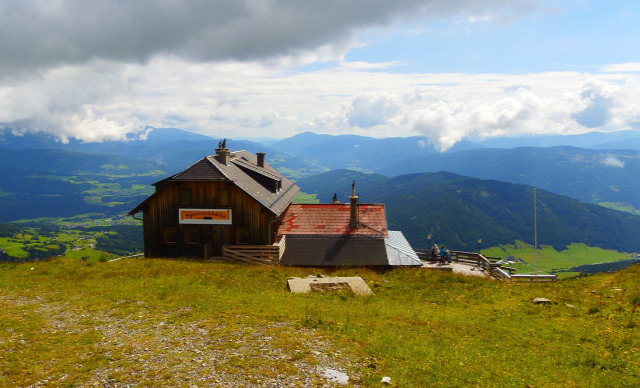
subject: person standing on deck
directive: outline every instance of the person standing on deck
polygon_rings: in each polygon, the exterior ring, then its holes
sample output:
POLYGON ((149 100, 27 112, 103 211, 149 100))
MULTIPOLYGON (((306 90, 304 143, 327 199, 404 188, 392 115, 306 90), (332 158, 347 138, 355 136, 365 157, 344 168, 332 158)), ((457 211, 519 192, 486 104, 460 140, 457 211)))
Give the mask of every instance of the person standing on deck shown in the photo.
POLYGON ((434 261, 439 259, 440 250, 437 245, 438 244, 434 244, 431 250, 432 257, 434 261))

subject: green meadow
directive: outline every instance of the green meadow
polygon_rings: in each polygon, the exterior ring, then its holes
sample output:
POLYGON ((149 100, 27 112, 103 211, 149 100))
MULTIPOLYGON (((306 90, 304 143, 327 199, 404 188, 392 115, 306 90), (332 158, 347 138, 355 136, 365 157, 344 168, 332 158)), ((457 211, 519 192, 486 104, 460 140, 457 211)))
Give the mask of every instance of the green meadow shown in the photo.
POLYGON ((231 380, 235 386, 265 386, 283 385, 330 386, 321 372, 329 367, 348 373, 351 386, 381 386, 381 377, 388 376, 396 387, 504 386, 509 387, 625 387, 640 386, 640 336, 638 332, 640 293, 640 265, 623 271, 541 284, 503 282, 421 269, 378 271, 353 268, 334 271, 286 267, 263 267, 170 259, 126 259, 113 262, 81 262, 69 259, 57 259, 46 262, 0 264, 0 386, 84 386, 97 385, 124 386, 223 386, 231 380), (286 290, 287 279, 321 273, 334 276, 362 276, 375 295, 363 298, 346 293, 293 294, 286 290), (533 304, 536 297, 548 298, 552 304, 533 304))
POLYGON ((293 201, 293 203, 300 204, 317 204, 321 201, 317 198, 317 194, 310 194, 302 192, 299 192, 296 196, 293 201))
POLYGON ((633 214, 640 215, 640 210, 633 207, 633 206, 626 203, 610 202, 599 202, 598 204, 605 207, 616 210, 627 212, 633 214))
POLYGON ((614 250, 607 250, 596 247, 590 247, 584 244, 575 243, 570 245, 564 250, 558 251, 552 247, 547 245, 543 245, 539 246, 537 252, 532 245, 529 245, 522 242, 517 242, 513 244, 489 248, 481 250, 484 255, 495 257, 503 257, 511 256, 524 260, 526 264, 521 263, 507 264, 510 266, 516 268, 519 274, 540 272, 543 273, 556 273, 560 277, 576 276, 579 273, 566 271, 571 268, 582 265, 627 260, 631 258, 630 254, 626 253, 622 253, 614 250))

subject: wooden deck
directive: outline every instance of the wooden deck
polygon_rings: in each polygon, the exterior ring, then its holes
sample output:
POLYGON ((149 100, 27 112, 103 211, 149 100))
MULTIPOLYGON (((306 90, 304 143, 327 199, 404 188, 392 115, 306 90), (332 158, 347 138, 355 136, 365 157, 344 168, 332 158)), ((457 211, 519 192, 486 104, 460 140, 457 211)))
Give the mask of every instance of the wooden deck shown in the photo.
POLYGON ((441 264, 434 262, 422 260, 423 264, 423 268, 427 269, 447 271, 468 276, 489 277, 491 276, 481 267, 476 264, 467 263, 463 262, 453 262, 449 264, 441 264))
POLYGON ((543 274, 533 275, 524 274, 520 275, 515 274, 516 269, 502 264, 501 258, 485 256, 479 253, 458 251, 451 251, 452 263, 446 264, 441 264, 433 260, 433 256, 428 249, 415 249, 423 264, 424 268, 434 269, 454 272, 470 276, 492 277, 499 280, 540 282, 553 281, 557 280, 556 275, 543 274))

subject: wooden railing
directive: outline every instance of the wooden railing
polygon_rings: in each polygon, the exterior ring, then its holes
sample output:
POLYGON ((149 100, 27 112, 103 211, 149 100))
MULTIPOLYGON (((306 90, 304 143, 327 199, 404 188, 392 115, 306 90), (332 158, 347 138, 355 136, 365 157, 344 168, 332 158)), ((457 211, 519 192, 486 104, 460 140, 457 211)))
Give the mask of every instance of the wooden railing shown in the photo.
POLYGON ((279 247, 279 254, 278 263, 281 260, 286 248, 286 235, 283 235, 273 244, 279 247))
POLYGON ((490 257, 485 256, 479 253, 458 251, 452 251, 452 256, 453 260, 460 262, 464 262, 478 265, 480 267, 486 272, 493 276, 497 278, 509 278, 510 274, 506 271, 502 270, 497 270, 502 268, 501 264, 495 263, 500 260, 500 258, 490 257))
POLYGON ((252 264, 271 265, 279 264, 286 247, 286 240, 284 236, 282 238, 272 245, 225 245, 223 248, 223 258, 227 260, 238 261, 252 264))
POLYGON ((523 281, 527 280, 532 281, 554 281, 558 280, 556 275, 542 274, 514 274, 512 275, 511 276, 511 280, 516 281, 523 281))
POLYGON ((556 275, 540 274, 535 275, 523 274, 515 274, 516 269, 511 267, 503 266, 500 262, 501 258, 485 256, 479 253, 474 253, 457 251, 453 251, 452 254, 454 260, 461 262, 465 262, 477 264, 492 276, 499 279, 515 281, 527 280, 534 281, 553 281, 557 280, 556 275))

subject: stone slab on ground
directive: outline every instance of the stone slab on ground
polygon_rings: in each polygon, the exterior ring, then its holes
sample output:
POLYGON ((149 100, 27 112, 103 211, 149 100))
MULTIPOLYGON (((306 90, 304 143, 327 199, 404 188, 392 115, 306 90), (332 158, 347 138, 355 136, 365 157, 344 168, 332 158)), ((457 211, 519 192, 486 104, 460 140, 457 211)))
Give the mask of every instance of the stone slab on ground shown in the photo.
POLYGON ((308 278, 292 278, 288 279, 288 287, 291 292, 298 293, 307 293, 313 291, 321 292, 350 291, 357 295, 373 295, 373 293, 364 280, 360 277, 310 277, 308 278))

